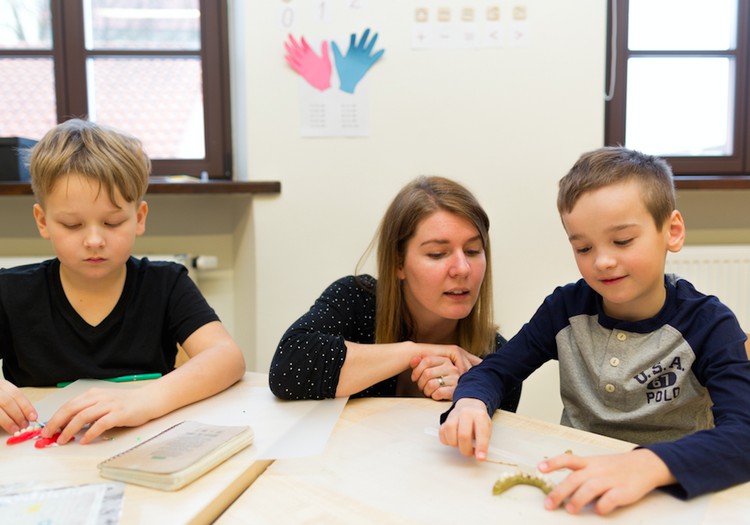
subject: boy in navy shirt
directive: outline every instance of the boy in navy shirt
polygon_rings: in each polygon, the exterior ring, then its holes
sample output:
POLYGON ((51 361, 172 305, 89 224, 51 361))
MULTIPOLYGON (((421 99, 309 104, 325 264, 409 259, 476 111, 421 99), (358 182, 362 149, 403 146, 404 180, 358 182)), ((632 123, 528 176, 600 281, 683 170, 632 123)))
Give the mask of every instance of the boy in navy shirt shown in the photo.
POLYGON ((684 499, 750 480, 750 367, 744 345, 746 337, 732 312, 715 297, 701 294, 686 280, 664 273, 666 253, 680 251, 685 239, 685 225, 676 205, 671 169, 664 160, 619 147, 608 147, 584 154, 560 182, 557 206, 583 280, 556 289, 515 337, 507 345, 462 376, 454 394, 454 406, 441 418, 440 439, 445 444, 457 447, 465 455, 485 460, 492 426, 490 418, 502 398, 505 384, 521 381, 550 359, 558 359, 563 407, 562 424, 639 444, 629 453, 590 457, 565 454, 541 462, 538 467, 543 474, 565 468, 573 470, 545 499, 545 508, 552 510, 562 505, 573 514, 595 500, 594 510, 602 515, 638 500, 659 486, 684 499))

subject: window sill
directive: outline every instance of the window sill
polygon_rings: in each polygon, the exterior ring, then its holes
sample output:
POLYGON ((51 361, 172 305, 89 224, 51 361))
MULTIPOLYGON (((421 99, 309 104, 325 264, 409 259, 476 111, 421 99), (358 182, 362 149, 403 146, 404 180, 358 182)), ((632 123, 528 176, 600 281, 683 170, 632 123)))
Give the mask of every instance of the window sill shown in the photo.
MULTIPOLYGON (((281 192, 281 183, 277 181, 252 181, 242 182, 218 180, 203 181, 161 177, 155 177, 150 180, 147 194, 276 194, 281 192)), ((0 196, 23 195, 32 195, 30 183, 21 181, 0 181, 0 196)))
POLYGON ((746 175, 717 176, 695 175, 675 175, 674 180, 676 189, 681 190, 692 190, 697 189, 712 190, 750 189, 750 176, 746 175))

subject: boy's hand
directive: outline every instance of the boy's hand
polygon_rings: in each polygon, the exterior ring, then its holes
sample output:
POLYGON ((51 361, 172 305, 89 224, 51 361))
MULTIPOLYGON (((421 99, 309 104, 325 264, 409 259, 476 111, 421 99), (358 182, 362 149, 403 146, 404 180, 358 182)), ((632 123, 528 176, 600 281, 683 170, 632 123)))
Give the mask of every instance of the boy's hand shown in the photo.
POLYGON ((42 437, 50 437, 58 430, 62 431, 56 442, 63 445, 74 437, 86 424, 91 425, 80 440, 81 445, 88 443, 110 428, 125 426, 129 427, 141 425, 153 418, 148 410, 154 403, 153 396, 148 396, 146 386, 141 388, 124 390, 93 388, 71 400, 61 407, 48 421, 42 433, 42 437))
POLYGON ((37 421, 38 415, 31 403, 16 386, 4 379, 0 379, 0 426, 7 432, 12 434, 28 426, 30 422, 37 421))
POLYGON ((439 433, 440 441, 444 444, 458 448, 461 453, 466 456, 475 456, 477 460, 482 461, 486 459, 492 427, 492 422, 487 412, 487 407, 482 401, 472 398, 462 398, 457 402, 444 423, 440 426, 439 433))
POLYGON ((563 504, 566 511, 573 514, 577 513, 585 506, 595 500, 594 509, 597 514, 604 515, 619 507, 634 503, 659 486, 675 483, 675 479, 663 461, 651 451, 646 449, 638 449, 626 453, 609 455, 584 457, 567 454, 554 457, 540 463, 538 467, 541 472, 548 473, 563 468, 567 468, 575 471, 569 475, 550 492, 545 500, 544 505, 547 510, 554 510, 563 504))

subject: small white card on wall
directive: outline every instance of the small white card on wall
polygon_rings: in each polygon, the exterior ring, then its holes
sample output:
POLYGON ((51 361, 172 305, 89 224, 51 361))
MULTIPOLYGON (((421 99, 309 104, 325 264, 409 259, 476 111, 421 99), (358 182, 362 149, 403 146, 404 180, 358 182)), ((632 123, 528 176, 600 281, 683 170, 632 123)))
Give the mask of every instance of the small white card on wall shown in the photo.
POLYGON ((359 85, 354 93, 347 93, 338 89, 317 90, 301 79, 300 86, 300 98, 299 103, 301 120, 300 125, 302 137, 364 137, 369 136, 368 107, 367 88, 363 85, 359 85))

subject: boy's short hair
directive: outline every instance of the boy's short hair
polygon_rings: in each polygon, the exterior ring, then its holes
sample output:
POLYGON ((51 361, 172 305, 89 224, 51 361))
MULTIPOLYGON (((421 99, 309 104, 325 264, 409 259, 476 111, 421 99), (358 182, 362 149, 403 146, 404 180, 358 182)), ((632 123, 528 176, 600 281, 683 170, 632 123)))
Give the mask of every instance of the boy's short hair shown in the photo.
POLYGON ((32 148, 29 158, 32 191, 39 202, 43 207, 45 198, 52 190, 60 178, 69 174, 79 174, 99 183, 100 189, 104 189, 114 205, 116 189, 127 203, 140 202, 146 193, 151 166, 150 160, 146 154, 140 141, 136 138, 108 127, 80 119, 71 119, 60 124, 48 131, 40 141, 32 148))
POLYGON ((559 182, 559 189, 557 203, 559 214, 569 213, 583 194, 607 186, 627 181, 637 181, 640 185, 642 198, 647 209, 654 219, 657 229, 661 229, 677 206, 672 171, 668 163, 661 158, 622 147, 603 147, 596 150, 584 153, 565 176, 559 182))

